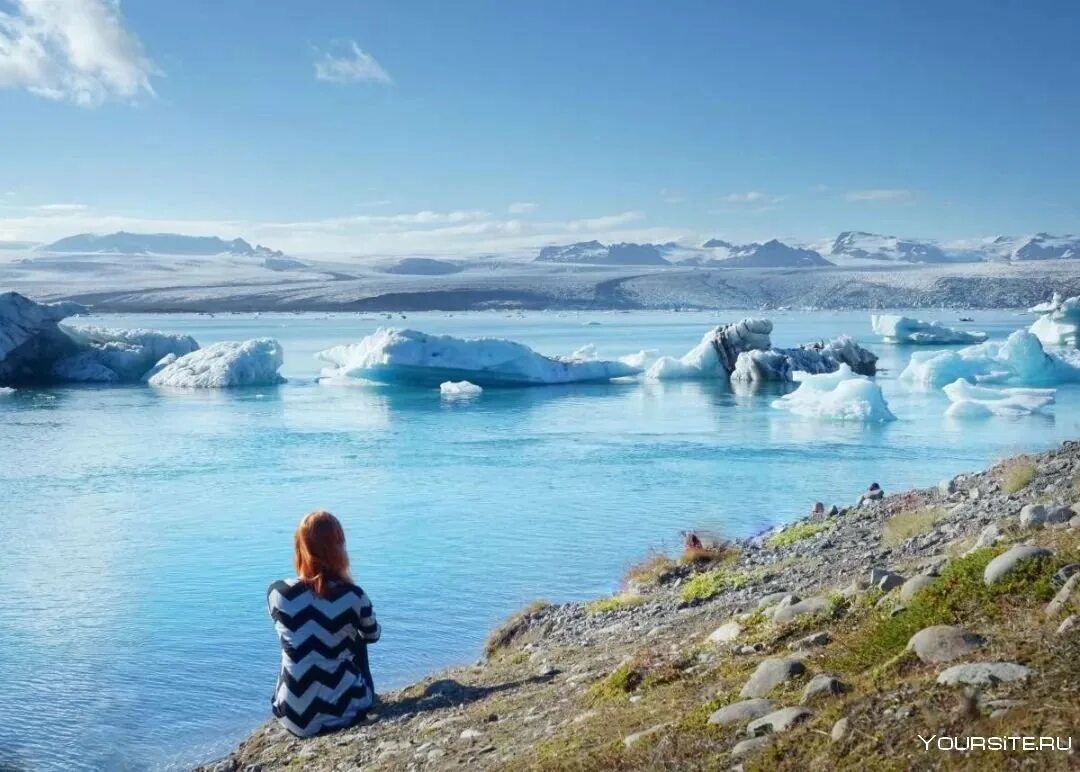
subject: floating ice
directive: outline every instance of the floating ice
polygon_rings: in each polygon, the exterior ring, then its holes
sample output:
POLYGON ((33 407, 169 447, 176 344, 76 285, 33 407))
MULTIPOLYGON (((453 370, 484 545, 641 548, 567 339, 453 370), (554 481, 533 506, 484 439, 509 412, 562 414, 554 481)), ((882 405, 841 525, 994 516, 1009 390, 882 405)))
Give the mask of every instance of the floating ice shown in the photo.
POLYGON ((885 342, 894 343, 929 344, 968 344, 981 343, 987 339, 987 334, 983 332, 972 332, 951 328, 935 321, 929 322, 899 315, 872 315, 871 319, 873 331, 882 337, 885 342))
POLYGON ((739 354, 731 379, 736 382, 760 382, 765 381, 792 382, 794 372, 815 374, 835 372, 843 364, 847 364, 857 374, 872 375, 876 373, 877 356, 857 343, 850 336, 842 335, 831 341, 806 344, 796 348, 746 351, 739 354))
POLYGON ((770 334, 773 326, 770 320, 748 318, 735 323, 717 327, 705 334, 700 343, 680 358, 661 357, 651 365, 645 375, 648 380, 668 380, 698 378, 704 379, 729 377, 735 369, 739 355, 747 351, 768 349, 771 345, 770 334))
POLYGON ((1059 346, 1080 346, 1080 297, 1072 297, 1064 300, 1059 293, 1054 293, 1051 301, 1032 307, 1030 311, 1044 314, 1028 328, 1044 345, 1059 346))
POLYGON ((74 342, 60 330, 58 323, 66 317, 85 312, 85 307, 72 303, 40 304, 16 292, 0 293, 0 384, 40 381, 50 381, 53 363, 77 350, 74 342))
POLYGON ((16 390, 10 387, 0 387, 0 397, 4 397, 9 396, 15 394, 16 390))
MULTIPOLYGON (((644 370, 657 359, 659 353, 655 350, 641 350, 634 353, 618 357, 617 361, 638 369, 644 370)), ((586 344, 569 355, 568 359, 572 361, 592 361, 601 359, 596 344, 586 344)))
POLYGON ((516 386, 584 382, 598 382, 639 374, 642 369, 619 361, 546 357, 522 344, 507 340, 491 338, 468 339, 431 335, 416 331, 381 328, 358 343, 338 346, 318 353, 317 358, 335 366, 324 372, 330 377, 360 378, 383 383, 405 383, 419 385, 438 385, 445 381, 464 380, 482 386, 516 386))
POLYGON ((445 398, 468 398, 478 396, 483 392, 483 388, 468 381, 461 381, 457 382, 447 381, 440 384, 440 393, 445 398))
POLYGON ((997 389, 973 385, 961 378, 943 387, 943 391, 952 403, 945 413, 948 417, 979 418, 993 415, 1014 416, 1027 415, 1039 411, 1055 402, 1056 389, 1012 388, 997 389))
POLYGON ((888 422, 896 419, 890 410, 879 386, 867 377, 855 374, 849 365, 842 363, 836 372, 819 374, 794 373, 794 380, 801 384, 795 391, 776 400, 771 404, 775 408, 787 410, 796 415, 815 419, 870 422, 888 422))
POLYGON ((183 388, 219 388, 278 384, 285 381, 277 372, 283 363, 283 351, 278 341, 267 337, 239 342, 225 342, 217 343, 178 358, 163 367, 147 380, 152 386, 183 388))
POLYGON ((914 352, 900 379, 924 388, 939 388, 960 378, 977 383, 996 383, 1020 386, 1050 386, 1062 383, 1080 381, 1080 352, 1066 351, 1050 354, 1044 351, 1037 337, 1026 330, 1016 330, 1003 342, 988 342, 954 351, 914 352))
POLYGON ((138 329, 127 330, 96 327, 69 327, 61 324, 61 329, 76 343, 79 351, 54 363, 53 372, 57 379, 66 381, 107 383, 138 382, 166 355, 183 356, 198 349, 198 343, 189 335, 169 334, 152 330, 138 329))

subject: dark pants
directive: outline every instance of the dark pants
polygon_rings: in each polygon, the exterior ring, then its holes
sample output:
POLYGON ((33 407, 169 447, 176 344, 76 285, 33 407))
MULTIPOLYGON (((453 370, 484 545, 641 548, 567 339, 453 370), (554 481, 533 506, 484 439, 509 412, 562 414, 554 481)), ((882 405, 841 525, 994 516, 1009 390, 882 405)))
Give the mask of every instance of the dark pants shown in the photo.
POLYGON ((358 641, 354 660, 370 691, 374 696, 375 689, 370 669, 368 650, 366 642, 358 641))

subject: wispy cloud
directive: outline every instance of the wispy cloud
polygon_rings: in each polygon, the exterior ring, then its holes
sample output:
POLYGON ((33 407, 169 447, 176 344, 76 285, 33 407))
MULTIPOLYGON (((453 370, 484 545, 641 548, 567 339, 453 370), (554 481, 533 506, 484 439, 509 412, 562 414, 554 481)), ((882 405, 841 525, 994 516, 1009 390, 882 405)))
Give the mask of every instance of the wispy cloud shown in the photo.
POLYGON ((758 191, 747 191, 749 192, 733 193, 726 195, 723 199, 724 202, 730 204, 743 204, 766 205, 776 204, 782 202, 785 198, 785 196, 766 193, 758 191))
POLYGON ((667 188, 662 188, 659 193, 660 197, 665 203, 674 204, 681 203, 683 200, 683 194, 679 191, 667 188))
POLYGON ((882 188, 878 189, 871 189, 850 191, 845 194, 845 199, 852 202, 907 202, 913 200, 915 194, 913 191, 905 189, 897 189, 882 188))
POLYGON ((528 202, 523 201, 519 202, 515 202, 508 205, 507 212, 511 214, 526 214, 536 209, 538 205, 533 202, 528 202))
POLYGON ((316 51, 317 55, 314 65, 316 80, 337 83, 369 82, 385 85, 393 84, 392 78, 375 57, 361 49, 355 41, 348 41, 345 51, 338 53, 331 51, 316 51))
POLYGON ((85 204, 71 203, 54 203, 52 204, 46 204, 33 207, 33 210, 46 214, 66 214, 76 212, 82 212, 88 208, 85 204))
POLYGON ((154 96, 151 78, 160 72, 146 55, 138 39, 125 25, 117 0, 14 0, 11 11, 0 10, 0 88, 23 89, 45 98, 90 107, 109 101, 131 102, 142 96, 154 96))

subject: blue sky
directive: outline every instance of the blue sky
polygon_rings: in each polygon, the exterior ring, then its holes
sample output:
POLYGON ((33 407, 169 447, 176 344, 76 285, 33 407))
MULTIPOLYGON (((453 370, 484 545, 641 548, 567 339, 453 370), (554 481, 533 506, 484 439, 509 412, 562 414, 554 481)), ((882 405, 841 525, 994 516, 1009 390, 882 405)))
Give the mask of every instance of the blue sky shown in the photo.
POLYGON ((1069 2, 648 2, 637 0, 402 2, 316 2, 104 0, 0 0, 0 239, 49 239, 75 231, 168 230, 246 237, 297 252, 414 253, 489 252, 586 239, 823 239, 849 228, 950 240, 1003 233, 1076 231, 1080 215, 1080 52, 1080 4, 1069 2))

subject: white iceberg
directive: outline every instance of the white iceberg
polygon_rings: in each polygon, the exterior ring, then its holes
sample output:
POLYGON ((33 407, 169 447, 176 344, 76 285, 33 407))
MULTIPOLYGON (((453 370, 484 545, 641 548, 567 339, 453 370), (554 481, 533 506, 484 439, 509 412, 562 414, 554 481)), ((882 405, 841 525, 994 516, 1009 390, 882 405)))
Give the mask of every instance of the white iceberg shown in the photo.
POLYGON ((140 329, 125 330, 96 327, 69 327, 61 324, 61 330, 69 336, 79 348, 77 352, 56 362, 53 367, 53 374, 58 380, 79 382, 124 383, 139 382, 164 356, 183 356, 200 348, 195 339, 188 335, 164 333, 152 330, 140 329))
POLYGON ((796 390, 774 401, 772 406, 803 417, 826 420, 855 421, 871 423, 893 421, 895 417, 889 409, 880 387, 868 377, 855 374, 849 365, 841 364, 838 370, 832 373, 815 374, 795 373, 794 380, 800 384, 796 390))
POLYGON ((223 342, 214 344, 180 357, 162 367, 147 380, 152 386, 196 389, 275 385, 285 381, 278 372, 283 363, 283 351, 278 341, 266 337, 239 342, 223 342))
POLYGON ((605 381, 639 374, 642 369, 619 361, 547 357, 520 343, 496 338, 465 339, 434 335, 407 329, 381 328, 358 343, 338 346, 319 352, 316 357, 334 366, 323 373, 332 378, 350 377, 390 384, 400 383, 431 386, 447 381, 466 380, 482 387, 515 386, 605 381))
POLYGON ((748 318, 732 324, 716 327, 705 334, 700 343, 680 358, 660 357, 649 368, 645 375, 648 380, 707 379, 730 377, 735 369, 739 355, 747 351, 768 349, 771 345, 770 334, 773 326, 770 320, 748 318))
POLYGON ((85 307, 69 302, 46 304, 38 303, 16 292, 0 293, 0 384, 32 382, 50 382, 53 378, 51 371, 56 361, 75 352, 77 346, 59 327, 59 322, 69 316, 86 312, 85 307))
POLYGON ((0 397, 4 397, 13 395, 17 391, 13 388, 9 387, 0 387, 0 397))
POLYGON ((447 381, 440 384, 440 392, 443 397, 452 399, 463 398, 469 398, 477 396, 483 392, 483 388, 468 381, 447 381))
POLYGON ((1029 311, 1044 314, 1033 323, 1029 329, 1044 345, 1057 346, 1080 346, 1080 296, 1063 299, 1059 293, 1054 293, 1051 301, 1032 307, 1029 311))
POLYGON ((935 321, 930 322, 899 315, 871 315, 872 330, 886 342, 893 343, 928 344, 971 344, 984 342, 987 338, 987 333, 975 331, 971 332, 952 328, 935 321))
POLYGON ((1017 386, 1052 386, 1063 383, 1080 381, 1080 352, 1070 351, 1047 353, 1036 336, 1025 330, 1016 330, 1003 342, 989 342, 953 351, 913 352, 910 362, 900 375, 900 379, 923 388, 939 388, 958 379, 963 379, 975 383, 993 383, 1017 386))
POLYGON ((952 404, 946 411, 945 416, 957 418, 981 418, 993 415, 1010 416, 1029 415, 1042 410, 1055 402, 1056 389, 1014 388, 997 389, 973 385, 964 379, 959 379, 943 387, 944 392, 952 404))
POLYGON ((745 351, 739 354, 735 368, 731 375, 732 382, 751 383, 771 381, 776 382, 792 382, 794 372, 813 374, 830 373, 838 370, 841 364, 847 364, 855 374, 872 375, 876 373, 877 355, 857 343, 850 336, 842 335, 830 341, 805 344, 796 348, 745 351))

